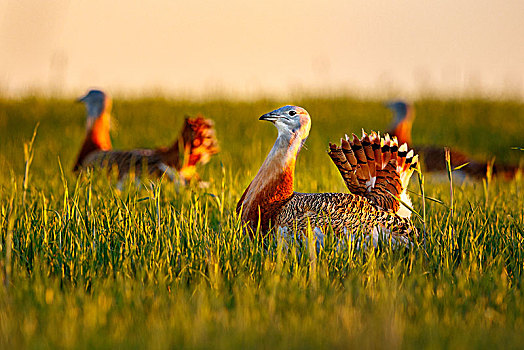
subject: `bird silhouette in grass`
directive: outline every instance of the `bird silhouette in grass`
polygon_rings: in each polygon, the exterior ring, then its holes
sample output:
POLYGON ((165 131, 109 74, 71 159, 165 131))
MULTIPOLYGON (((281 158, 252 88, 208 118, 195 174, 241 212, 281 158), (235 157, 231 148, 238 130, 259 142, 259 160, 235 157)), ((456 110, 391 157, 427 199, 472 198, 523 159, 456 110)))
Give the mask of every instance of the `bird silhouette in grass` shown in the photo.
POLYGON ((186 117, 180 133, 171 146, 151 149, 113 150, 109 134, 110 126, 112 101, 108 94, 100 90, 91 90, 85 95, 81 97, 76 101, 84 103, 87 111, 86 130, 86 135, 73 169, 74 173, 86 168, 116 168, 120 184, 123 179, 131 173, 140 176, 145 170, 149 176, 159 177, 164 174, 172 180, 182 184, 187 184, 194 179, 199 180, 196 165, 207 163, 212 155, 216 154, 219 150, 214 127, 213 121, 200 116, 192 118, 186 117))
MULTIPOLYGON (((405 143, 420 155, 420 160, 425 172, 445 172, 447 169, 445 157, 445 147, 434 145, 412 145, 412 127, 415 117, 415 110, 413 105, 401 100, 396 100, 385 104, 393 113, 393 119, 390 127, 388 131, 389 135, 397 138, 399 143, 405 143)), ((515 177, 519 170, 519 166, 477 160, 457 149, 449 148, 451 169, 459 168, 463 175, 473 179, 481 179, 486 177, 489 171, 495 176, 510 180, 515 177)))

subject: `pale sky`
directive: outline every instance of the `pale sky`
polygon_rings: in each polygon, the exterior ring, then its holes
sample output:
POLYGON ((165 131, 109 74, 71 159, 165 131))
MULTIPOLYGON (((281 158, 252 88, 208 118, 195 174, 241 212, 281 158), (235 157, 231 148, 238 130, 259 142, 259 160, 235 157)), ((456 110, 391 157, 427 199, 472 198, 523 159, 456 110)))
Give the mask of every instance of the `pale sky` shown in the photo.
POLYGON ((271 0, 260 1, 234 0, 205 1, 145 0, 84 1, 52 0, 0 0, 0 94, 14 95, 35 90, 52 94, 77 95, 92 87, 103 88, 112 92, 138 94, 160 90, 168 93, 200 96, 218 91, 234 96, 252 97, 260 94, 278 96, 298 91, 346 91, 373 95, 394 94, 416 95, 430 90, 449 95, 462 95, 473 91, 485 94, 508 94, 524 99, 524 1, 446 0, 433 1, 413 0, 386 1, 314 0, 293 1, 271 0))

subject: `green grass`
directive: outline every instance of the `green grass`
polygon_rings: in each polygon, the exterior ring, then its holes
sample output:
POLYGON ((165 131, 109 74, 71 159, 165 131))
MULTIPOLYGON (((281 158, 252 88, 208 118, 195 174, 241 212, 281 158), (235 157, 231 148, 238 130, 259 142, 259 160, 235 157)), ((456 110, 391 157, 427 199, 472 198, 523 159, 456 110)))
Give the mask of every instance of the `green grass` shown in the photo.
MULTIPOLYGON (((237 200, 260 166, 276 137, 273 125, 256 120, 262 114, 287 103, 303 105, 314 119, 311 133, 297 165, 296 190, 305 192, 344 191, 344 186, 326 153, 328 141, 336 141, 345 133, 387 128, 390 116, 379 102, 342 98, 244 102, 214 101, 197 102, 156 99, 114 101, 115 130, 112 135, 114 148, 151 147, 170 143, 177 134, 185 114, 201 113, 215 120, 222 151, 200 173, 210 184, 209 189, 185 188, 178 192, 172 183, 145 180, 139 189, 130 182, 121 193, 114 190, 114 179, 95 173, 76 179, 70 171, 84 134, 84 109, 71 101, 38 99, 0 100, 0 348, 312 348, 521 348, 524 341, 524 212, 523 179, 511 182, 465 183, 454 186, 454 212, 449 211, 449 184, 426 180, 425 195, 442 200, 446 205, 426 200, 426 241, 421 235, 411 250, 392 250, 386 243, 375 250, 338 249, 330 243, 316 255, 300 244, 284 249, 273 241, 251 240, 244 236, 234 210, 237 200), (24 143, 28 146, 36 123, 40 122, 24 192, 24 143)), ((413 142, 446 144, 461 148, 480 158, 496 155, 498 161, 519 162, 522 152, 510 148, 524 146, 524 103, 507 101, 465 100, 453 101, 425 100, 418 102, 413 142)), ((415 210, 422 211, 421 197, 412 196, 415 210)), ((415 176, 410 189, 420 193, 415 176)), ((415 219, 416 226, 421 229, 422 221, 415 219)))

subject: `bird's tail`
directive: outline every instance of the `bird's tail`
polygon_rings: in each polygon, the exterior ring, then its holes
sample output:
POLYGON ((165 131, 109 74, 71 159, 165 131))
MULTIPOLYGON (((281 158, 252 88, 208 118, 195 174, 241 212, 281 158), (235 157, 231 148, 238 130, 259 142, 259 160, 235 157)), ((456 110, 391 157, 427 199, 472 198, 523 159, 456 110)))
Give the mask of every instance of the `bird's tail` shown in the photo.
MULTIPOLYGON (((360 139, 353 134, 352 139, 346 135, 345 139, 341 139, 341 147, 330 143, 329 155, 337 167, 348 189, 354 194, 366 197, 377 206, 383 209, 398 212, 402 207, 399 199, 410 204, 406 191, 411 176, 418 163, 418 155, 414 155, 413 151, 409 150, 405 143, 399 147, 396 137, 390 138, 387 133, 382 139, 379 134, 373 132, 368 135, 363 130, 363 135, 360 139)), ((409 210, 407 213, 400 216, 409 216, 409 210)))
POLYGON ((211 119, 206 119, 201 114, 194 118, 186 117, 180 135, 171 147, 164 151, 166 160, 166 164, 178 170, 179 174, 183 177, 185 181, 190 181, 193 177, 197 176, 195 165, 207 163, 212 155, 218 153, 219 149, 213 122, 211 119))

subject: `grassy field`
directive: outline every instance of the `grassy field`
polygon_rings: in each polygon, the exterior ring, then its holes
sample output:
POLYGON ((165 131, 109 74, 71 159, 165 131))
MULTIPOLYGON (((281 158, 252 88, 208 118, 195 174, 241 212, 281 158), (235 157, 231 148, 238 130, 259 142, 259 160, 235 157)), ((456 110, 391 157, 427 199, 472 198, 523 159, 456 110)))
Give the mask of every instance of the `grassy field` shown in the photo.
MULTIPOLYGON (((96 173, 76 179, 70 170, 84 135, 84 108, 70 101, 42 99, 0 100, 0 348, 276 348, 522 348, 524 344, 524 210, 523 181, 465 182, 454 186, 454 211, 450 210, 450 185, 426 176, 425 194, 444 203, 426 200, 425 236, 421 234, 411 250, 393 250, 385 244, 374 250, 337 249, 330 243, 317 253, 299 244, 285 249, 272 241, 250 240, 244 236, 233 208, 258 169, 277 136, 272 124, 257 121, 260 115, 290 102, 307 108, 313 119, 312 131, 297 164, 295 190, 305 192, 346 191, 326 152, 328 141, 337 141, 344 133, 359 132, 361 128, 384 130, 391 117, 379 101, 342 98, 244 102, 214 101, 198 102, 151 99, 114 101, 114 148, 152 147, 171 143, 180 129, 184 115, 201 112, 215 121, 222 152, 200 171, 210 188, 177 188, 166 181, 145 182, 139 189, 130 183, 120 192, 115 191, 114 180, 96 173), (37 122, 39 127, 32 149, 29 142, 37 122), (29 168, 24 160, 34 154, 29 168)), ((455 145, 481 159, 496 156, 497 160, 518 163, 523 153, 509 148, 524 145, 524 104, 520 102, 475 100, 421 100, 416 104, 417 118, 414 128, 414 142, 455 145)), ((412 195, 415 210, 422 212, 422 198, 412 195)), ((415 176, 410 190, 421 193, 415 176)), ((413 219, 422 233, 423 220, 413 219)))

